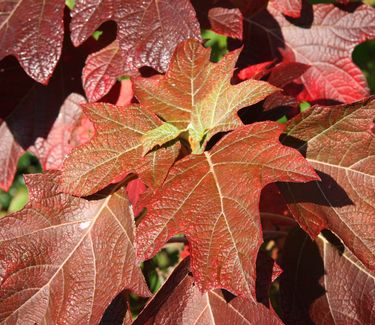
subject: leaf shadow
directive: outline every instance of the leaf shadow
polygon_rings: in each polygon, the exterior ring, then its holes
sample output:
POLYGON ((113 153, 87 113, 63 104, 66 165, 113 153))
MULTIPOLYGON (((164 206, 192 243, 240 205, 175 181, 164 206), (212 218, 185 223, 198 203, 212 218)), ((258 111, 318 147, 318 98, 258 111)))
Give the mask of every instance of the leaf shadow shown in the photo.
POLYGON ((317 245, 301 228, 297 227, 291 231, 284 246, 282 258, 280 263, 283 270, 280 280, 280 305, 282 312, 282 318, 286 324, 314 324, 309 315, 309 310, 314 301, 323 295, 325 291, 320 282, 325 273, 323 260, 321 256, 317 245))
MULTIPOLYGON (((276 183, 283 193, 286 203, 312 203, 324 206, 339 207, 354 205, 354 204, 344 189, 336 181, 333 177, 319 170, 315 170, 321 180, 320 181, 316 181, 304 183, 280 182, 276 183)), ((306 142, 291 136, 281 135, 280 140, 283 144, 296 149, 306 158, 307 145, 308 146, 306 142)))

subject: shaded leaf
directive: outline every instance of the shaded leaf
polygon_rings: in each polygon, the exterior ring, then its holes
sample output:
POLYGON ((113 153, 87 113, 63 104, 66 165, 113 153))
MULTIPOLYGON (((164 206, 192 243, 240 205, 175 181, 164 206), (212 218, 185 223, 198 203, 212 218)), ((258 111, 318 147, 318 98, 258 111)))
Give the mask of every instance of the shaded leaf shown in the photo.
POLYGON ((278 54, 282 55, 286 61, 295 61, 312 66, 300 79, 306 88, 300 98, 308 101, 323 100, 333 100, 341 102, 352 102, 368 95, 368 91, 365 79, 361 71, 352 61, 351 55, 355 46, 364 41, 375 37, 375 9, 366 5, 351 5, 345 9, 329 4, 322 4, 311 6, 306 3, 301 16, 298 20, 290 20, 283 16, 274 6, 275 1, 269 4, 268 9, 255 16, 246 18, 250 24, 250 35, 248 40, 249 44, 259 44, 248 54, 254 57, 261 57, 262 61, 275 58, 278 54))
POLYGON ((216 290, 205 293, 201 293, 195 284, 193 278, 189 272, 189 259, 185 258, 176 268, 166 282, 141 313, 134 322, 134 325, 147 324, 184 324, 188 325, 199 324, 271 324, 283 324, 274 311, 259 303, 250 302, 242 298, 236 297, 228 299, 226 294, 220 290, 216 290))
POLYGON ((324 228, 328 228, 341 238, 345 244, 371 271, 375 272, 375 244, 374 240, 375 226, 374 218, 375 212, 375 136, 373 132, 375 111, 375 101, 373 97, 350 105, 324 106, 314 106, 300 115, 288 122, 283 143, 291 145, 306 155, 307 160, 315 169, 321 178, 322 182, 312 182, 305 186, 293 184, 282 184, 282 191, 295 218, 304 230, 313 238, 324 228))
POLYGON ((63 20, 63 12, 65 5, 64 1, 50 0, 45 1, 23 0, 18 0, 12 1, 2 0, 0 3, 0 60, 8 55, 12 55, 16 56, 26 73, 40 83, 47 84, 60 57, 64 35, 63 20))
POLYGON ((91 324, 98 323, 105 309, 119 292, 126 288, 146 297, 149 292, 140 269, 136 264, 133 243, 135 228, 132 214, 123 188, 103 199, 89 201, 59 193, 56 181, 57 173, 30 175, 26 179, 30 196, 30 203, 21 211, 0 219, 0 311, 1 322, 29 324, 41 323, 58 324, 62 323, 75 324, 91 324))
POLYGON ((150 0, 146 1, 140 0, 128 0, 120 2, 113 0, 103 0, 99 2, 92 0, 76 0, 75 6, 71 14, 72 18, 71 25, 71 38, 76 47, 90 37, 99 26, 106 21, 112 20, 116 22, 118 27, 117 37, 124 61, 117 63, 124 68, 124 73, 134 74, 137 69, 143 66, 149 66, 161 72, 166 70, 172 53, 177 44, 185 39, 192 38, 200 39, 199 25, 196 19, 194 10, 188 0, 170 0, 164 1, 150 0))
POLYGON ((188 127, 191 146, 194 153, 203 153, 205 143, 216 133, 230 130, 243 125, 237 114, 238 109, 257 103, 278 89, 265 82, 254 80, 249 80, 233 86, 230 82, 240 50, 233 51, 227 55, 218 63, 209 63, 210 50, 203 47, 198 41, 189 40, 178 45, 166 75, 153 78, 139 78, 135 80, 135 94, 142 106, 151 110, 165 121, 173 124, 177 127, 183 129, 188 127))
POLYGON ((277 139, 282 131, 278 123, 264 122, 241 127, 226 136, 209 151, 199 155, 190 155, 179 161, 173 166, 164 185, 147 199, 147 214, 137 228, 137 254, 140 260, 148 259, 157 253, 171 236, 184 233, 191 245, 192 263, 192 272, 199 288, 206 291, 215 288, 224 288, 240 296, 255 300, 255 263, 262 236, 259 213, 259 201, 261 189, 268 184, 277 181, 288 180, 292 182, 306 182, 317 178, 313 170, 295 150, 281 145, 277 139))
POLYGON ((124 67, 121 65, 124 60, 122 56, 118 41, 116 40, 103 49, 88 56, 85 66, 82 73, 82 82, 87 97, 90 102, 94 102, 100 99, 109 92, 109 91, 116 82, 116 78, 122 76, 124 73, 124 67))
POLYGON ((239 72, 237 76, 242 80, 253 79, 259 80, 260 79, 264 76, 269 73, 274 62, 275 61, 266 61, 268 62, 264 62, 257 64, 251 65, 245 68, 240 71, 239 72))
POLYGON ((215 33, 234 38, 242 40, 243 28, 243 18, 240 10, 238 9, 215 8, 211 8, 208 13, 208 18, 211 24, 211 28, 215 33))
POLYGON ((374 311, 375 278, 367 271, 365 266, 342 245, 337 240, 330 242, 321 234, 314 243, 301 229, 294 229, 287 238, 282 261, 283 273, 280 280, 281 303, 282 311, 287 324, 371 324, 375 318, 374 311))
POLYGON ((43 95, 48 89, 40 88, 43 86, 35 86, 27 95, 16 109, 6 119, 0 126, 0 136, 2 140, 0 147, 0 156, 1 186, 4 190, 8 190, 13 180, 16 170, 18 160, 25 151, 28 150, 35 154, 39 159, 43 169, 59 169, 66 155, 71 151, 73 147, 84 142, 87 138, 86 134, 90 129, 90 125, 81 125, 81 111, 79 104, 85 102, 84 98, 77 94, 72 94, 68 96, 59 110, 57 117, 55 110, 51 109, 49 113, 45 114, 42 108, 43 95))
POLYGON ((179 146, 175 144, 151 153, 145 157, 142 157, 142 138, 144 134, 162 124, 157 117, 135 105, 124 107, 101 103, 94 103, 83 105, 84 112, 94 125, 96 133, 90 142, 73 150, 64 163, 62 178, 62 188, 66 191, 75 195, 84 196, 97 192, 113 182, 119 181, 130 173, 138 173, 143 181, 151 187, 157 187, 162 183, 178 154, 179 146))

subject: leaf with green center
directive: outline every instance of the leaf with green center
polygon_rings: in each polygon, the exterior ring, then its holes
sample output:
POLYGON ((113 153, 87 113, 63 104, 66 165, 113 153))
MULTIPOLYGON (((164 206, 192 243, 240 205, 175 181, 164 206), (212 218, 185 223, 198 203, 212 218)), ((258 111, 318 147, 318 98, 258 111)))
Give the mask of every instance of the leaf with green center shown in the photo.
POLYGON ((94 125, 96 133, 90 142, 75 149, 64 162, 62 178, 62 189, 68 193, 80 196, 84 196, 97 192, 113 182, 119 181, 130 173, 137 173, 144 182, 151 187, 157 187, 164 181, 169 169, 174 162, 179 152, 179 145, 175 144, 162 148, 144 157, 142 155, 142 138, 147 132, 160 126, 162 122, 154 115, 136 105, 124 107, 101 103, 83 105, 83 110, 94 125))
POLYGON ((259 199, 262 188, 270 183, 278 181, 305 182, 318 179, 312 168, 296 150, 281 145, 278 139, 283 127, 274 122, 264 122, 241 127, 227 135, 209 151, 198 155, 190 155, 179 161, 172 167, 166 182, 147 201, 147 214, 138 226, 136 242, 137 254, 140 260, 150 258, 160 250, 169 238, 176 234, 185 234, 191 246, 192 264, 192 271, 200 290, 209 290, 213 288, 225 288, 238 295, 255 300, 255 272, 256 258, 262 239, 262 234, 259 213, 259 199))
POLYGON ((149 131, 142 136, 143 151, 143 155, 144 155, 155 147, 160 146, 174 139, 180 135, 180 133, 184 131, 179 129, 170 123, 164 123, 155 129, 149 131))
POLYGON ((216 133, 231 130, 243 125, 237 114, 241 108, 255 104, 279 89, 266 82, 254 80, 248 80, 235 85, 230 84, 237 59, 240 53, 240 49, 227 54, 219 63, 213 63, 209 61, 210 55, 210 49, 205 49, 197 40, 189 40, 180 44, 176 49, 167 72, 165 76, 159 76, 155 78, 141 78, 135 79, 135 94, 142 106, 151 110, 165 121, 173 124, 182 130, 189 126, 190 139, 193 153, 203 153, 205 143, 216 133))

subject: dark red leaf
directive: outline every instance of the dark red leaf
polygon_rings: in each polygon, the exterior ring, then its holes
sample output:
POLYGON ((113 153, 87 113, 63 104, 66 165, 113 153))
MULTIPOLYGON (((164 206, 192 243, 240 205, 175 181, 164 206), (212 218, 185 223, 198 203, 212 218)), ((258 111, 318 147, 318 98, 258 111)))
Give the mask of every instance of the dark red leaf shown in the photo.
POLYGON ((217 33, 226 36, 242 40, 243 32, 243 18, 240 10, 238 9, 215 8, 211 8, 208 13, 208 18, 210 22, 212 30, 217 33))
POLYGON ((271 2, 268 7, 268 11, 264 11, 256 16, 249 17, 250 26, 248 42, 257 46, 252 46, 249 55, 262 60, 273 59, 278 55, 282 55, 286 61, 305 63, 311 66, 300 79, 305 87, 304 93, 300 95, 300 99, 311 101, 320 100, 333 100, 341 102, 352 102, 368 95, 368 90, 365 78, 360 70, 352 61, 351 55, 355 46, 364 41, 375 37, 375 9, 364 4, 352 6, 345 9, 329 4, 320 4, 312 6, 306 4, 306 8, 298 20, 290 20, 283 16, 274 6, 275 2, 271 2))
POLYGON ((375 273, 375 243, 374 239, 375 227, 374 217, 375 213, 375 136, 372 130, 375 113, 375 98, 369 98, 353 104, 332 106, 315 106, 293 119, 287 124, 286 133, 283 143, 291 145, 295 147, 306 156, 306 158, 319 174, 322 182, 312 182, 303 186, 292 184, 282 184, 282 191, 286 198, 289 208, 300 225, 312 238, 316 237, 323 228, 328 228, 341 238, 345 244, 371 271, 375 273))
POLYGON ((121 66, 116 71, 124 69, 123 74, 134 74, 141 66, 149 66, 163 73, 167 68, 174 49, 179 42, 189 38, 200 39, 200 31, 193 7, 188 0, 171 0, 163 1, 151 0, 147 1, 139 0, 127 0, 120 2, 113 0, 104 0, 99 3, 95 0, 76 0, 75 6, 72 12, 71 31, 71 38, 76 47, 90 37, 99 26, 106 21, 112 20, 116 22, 118 27, 117 37, 122 54, 123 60, 117 63, 121 66))
POLYGON ((18 160, 23 153, 28 150, 35 154, 39 158, 43 169, 60 169, 63 161, 72 148, 88 140, 90 128, 90 124, 82 125, 82 121, 81 110, 79 104, 85 102, 84 98, 77 94, 72 94, 68 96, 60 108, 56 112, 52 107, 48 107, 50 111, 44 111, 42 102, 44 94, 48 92, 48 88, 36 85, 19 104, 21 104, 0 126, 0 136, 2 140, 0 147, 0 170, 1 178, 0 187, 7 191, 13 180, 16 170, 18 160))
POLYGON ((60 57, 64 35, 63 20, 63 13, 65 5, 64 1, 50 0, 45 1, 25 0, 18 0, 14 1, 0 1, 0 60, 8 55, 12 55, 16 56, 26 73, 39 82, 46 84, 51 76, 55 68, 60 57))
POLYGON ((375 277, 367 271, 365 266, 342 245, 335 238, 334 242, 329 242, 324 236, 319 235, 314 244, 307 235, 300 230, 295 230, 288 236, 283 255, 282 265, 284 270, 280 280, 281 301, 282 313, 287 324, 371 324, 375 318, 374 308, 375 302, 375 277))
POLYGON ((87 97, 90 102, 94 102, 98 100, 108 93, 116 81, 116 78, 122 76, 124 73, 124 68, 122 64, 124 60, 122 56, 118 41, 117 40, 112 43, 100 51, 90 55, 87 59, 82 75, 82 82, 87 97))
POLYGON ((97 324, 106 308, 117 294, 126 288, 140 295, 148 296, 149 292, 141 271, 136 263, 133 242, 135 229, 133 217, 123 188, 102 199, 89 201, 60 193, 56 181, 57 173, 30 175, 25 179, 29 189, 30 201, 22 211, 5 217, 0 220, 0 320, 5 323, 38 324, 42 323, 55 324, 97 324))
POLYGON ((248 67, 241 70, 238 74, 239 79, 244 80, 250 79, 254 79, 258 80, 270 72, 271 68, 271 65, 275 62, 273 61, 269 61, 265 62, 249 66, 248 67))
POLYGON ((189 272, 189 259, 187 258, 179 264, 163 286, 148 304, 133 324, 135 325, 152 324, 182 324, 186 325, 203 324, 218 324, 222 325, 229 324, 283 324, 274 311, 259 303, 251 302, 238 297, 230 297, 233 299, 228 299, 228 295, 220 290, 216 290, 205 293, 200 292, 189 272))
POLYGON ((264 122, 241 127, 227 135, 208 152, 198 155, 190 155, 179 161, 173 166, 165 183, 148 199, 147 212, 137 229, 137 253, 141 261, 150 258, 160 250, 169 238, 176 234, 185 234, 191 246, 192 262, 192 272, 199 288, 206 291, 215 288, 224 288, 238 295, 255 301, 255 263, 262 236, 259 213, 259 201, 261 189, 268 184, 277 181, 288 180, 292 182, 306 182, 317 178, 313 170, 295 150, 281 145, 278 140, 282 129, 279 124, 272 122, 264 122))

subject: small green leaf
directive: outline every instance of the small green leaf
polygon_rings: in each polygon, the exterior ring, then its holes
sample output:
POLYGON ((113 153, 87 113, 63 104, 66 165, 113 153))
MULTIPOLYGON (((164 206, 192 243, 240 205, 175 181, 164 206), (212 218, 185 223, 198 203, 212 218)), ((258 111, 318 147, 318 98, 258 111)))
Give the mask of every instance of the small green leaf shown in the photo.
POLYGON ((71 10, 73 10, 73 9, 75 5, 75 0, 66 0, 65 3, 67 7, 71 10))
POLYGON ((305 101, 304 101, 300 103, 300 111, 303 112, 310 108, 311 106, 311 104, 309 102, 305 101))
POLYGON ((160 126, 154 129, 149 131, 142 136, 143 151, 143 155, 144 155, 151 150, 156 146, 160 146, 178 137, 181 133, 185 131, 177 128, 177 127, 170 123, 165 123, 160 126))
POLYGON ((96 41, 98 41, 100 37, 103 33, 104 32, 100 30, 98 30, 96 31, 92 34, 92 36, 96 41))

